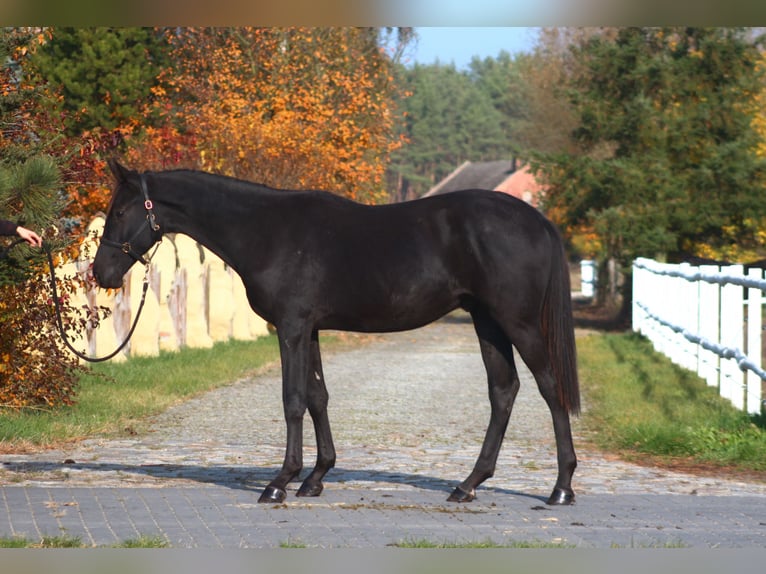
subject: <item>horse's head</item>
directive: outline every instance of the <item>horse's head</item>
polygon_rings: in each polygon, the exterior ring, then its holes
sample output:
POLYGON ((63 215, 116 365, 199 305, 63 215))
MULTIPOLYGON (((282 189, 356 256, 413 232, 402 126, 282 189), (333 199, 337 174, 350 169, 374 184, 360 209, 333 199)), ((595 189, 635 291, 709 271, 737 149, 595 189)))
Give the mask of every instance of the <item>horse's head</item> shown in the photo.
POLYGON ((134 171, 125 168, 116 161, 111 160, 109 166, 116 180, 116 184, 107 213, 103 233, 93 264, 93 274, 99 285, 106 288, 119 288, 122 284, 122 277, 136 261, 145 263, 143 256, 161 237, 161 231, 155 220, 152 203, 149 197, 144 176, 134 171))

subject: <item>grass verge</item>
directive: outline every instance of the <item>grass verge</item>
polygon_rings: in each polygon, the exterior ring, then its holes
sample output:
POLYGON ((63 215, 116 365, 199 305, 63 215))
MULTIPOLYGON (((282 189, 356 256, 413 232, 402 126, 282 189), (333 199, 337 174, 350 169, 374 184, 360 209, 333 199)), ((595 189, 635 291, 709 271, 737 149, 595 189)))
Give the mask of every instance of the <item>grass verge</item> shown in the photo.
POLYGON ((693 373, 676 366, 663 356, 655 352, 648 341, 636 334, 593 334, 577 340, 581 382, 586 403, 583 421, 590 440, 599 448, 620 453, 624 457, 635 460, 650 456, 675 466, 707 465, 711 467, 724 467, 760 474, 766 479, 766 419, 763 415, 751 416, 738 410, 693 373))
POLYGON ((225 385, 259 370, 279 360, 278 343, 275 336, 265 336, 252 341, 232 341, 216 344, 210 349, 183 349, 178 352, 164 352, 153 358, 135 358, 125 362, 97 364, 80 380, 76 406, 51 410, 0 410, 0 443, 6 452, 41 446, 45 447, 94 435, 116 435, 140 432, 147 417, 158 414, 172 405, 218 386, 225 385))

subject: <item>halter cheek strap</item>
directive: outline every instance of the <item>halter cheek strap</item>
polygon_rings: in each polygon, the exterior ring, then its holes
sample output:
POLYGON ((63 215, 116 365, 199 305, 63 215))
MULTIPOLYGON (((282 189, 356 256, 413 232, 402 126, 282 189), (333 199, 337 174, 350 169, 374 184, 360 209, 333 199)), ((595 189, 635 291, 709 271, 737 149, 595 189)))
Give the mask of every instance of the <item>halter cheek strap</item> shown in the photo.
POLYGON ((119 249, 124 253, 143 265, 149 264, 144 257, 133 249, 132 244, 144 230, 144 226, 149 226, 150 230, 155 233, 160 230, 160 226, 156 221, 156 217, 153 211, 153 204, 148 195, 148 191, 146 181, 144 174, 139 174, 141 193, 144 197, 144 206, 147 212, 146 219, 143 225, 139 227, 133 235, 128 241, 121 243, 107 239, 101 238, 101 244, 119 249))
POLYGON ((148 190, 144 174, 140 174, 140 183, 142 194, 144 197, 144 206, 147 212, 147 221, 154 232, 159 231, 160 227, 156 222, 156 217, 153 211, 153 204, 148 195, 148 190))

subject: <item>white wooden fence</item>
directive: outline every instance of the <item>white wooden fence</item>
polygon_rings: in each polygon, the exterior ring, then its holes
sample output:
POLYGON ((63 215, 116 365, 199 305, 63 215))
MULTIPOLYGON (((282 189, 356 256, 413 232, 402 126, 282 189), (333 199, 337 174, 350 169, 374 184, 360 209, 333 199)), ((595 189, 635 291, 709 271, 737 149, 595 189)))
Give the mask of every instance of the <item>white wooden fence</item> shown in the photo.
MULTIPOLYGON (((241 279, 216 256, 185 235, 166 236, 152 257, 148 275, 149 283, 145 305, 133 336, 125 349, 112 360, 121 361, 131 356, 156 356, 162 350, 176 350, 183 347, 207 348, 219 341, 253 339, 268 333, 266 322, 255 314, 249 305, 241 279)), ((139 304, 145 271, 138 263, 125 276, 122 289, 111 293, 97 288, 76 294, 75 305, 102 306, 109 307, 113 313, 97 327, 81 334, 69 333, 74 346, 92 356, 102 356, 111 352, 125 339, 139 304)), ((82 243, 80 259, 63 264, 57 271, 58 277, 87 274, 98 243, 93 239, 82 243)), ((100 216, 89 225, 89 235, 99 236, 105 222, 100 216)))
POLYGON ((720 395, 728 399, 738 408, 751 413, 761 413, 763 397, 763 382, 766 378, 766 372, 762 368, 762 342, 764 291, 766 287, 763 269, 750 269, 746 275, 742 265, 720 267, 712 265, 695 267, 688 264, 665 264, 641 257, 633 262, 633 330, 641 333, 653 343, 655 349, 669 357, 674 363, 695 372, 711 386, 718 387, 720 395))

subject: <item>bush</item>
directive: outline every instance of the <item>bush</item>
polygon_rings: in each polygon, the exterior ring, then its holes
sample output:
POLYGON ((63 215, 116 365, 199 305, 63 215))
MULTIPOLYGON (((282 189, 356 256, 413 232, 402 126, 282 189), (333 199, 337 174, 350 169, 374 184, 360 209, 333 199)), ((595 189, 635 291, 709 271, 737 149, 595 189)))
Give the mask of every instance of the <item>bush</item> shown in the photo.
MULTIPOLYGON (((77 381, 83 369, 74 355, 64 347, 56 323, 49 281, 45 275, 37 275, 24 282, 14 285, 7 284, 0 286, 0 399, 0 406, 7 408, 54 407, 73 404, 77 381)), ((87 308, 75 308, 69 303, 70 296, 77 287, 76 278, 66 278, 57 282, 64 326, 70 332, 81 334, 89 323, 97 324, 99 316, 87 308)))

